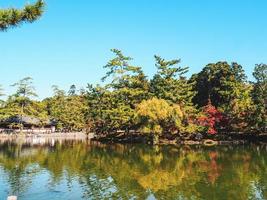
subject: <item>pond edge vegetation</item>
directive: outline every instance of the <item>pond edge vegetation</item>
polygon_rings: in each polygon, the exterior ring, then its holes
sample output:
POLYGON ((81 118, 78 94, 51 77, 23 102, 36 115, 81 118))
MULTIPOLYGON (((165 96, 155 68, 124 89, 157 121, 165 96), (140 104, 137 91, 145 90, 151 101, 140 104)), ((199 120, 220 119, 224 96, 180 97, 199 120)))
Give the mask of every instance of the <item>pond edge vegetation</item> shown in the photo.
MULTIPOLYGON (((1 101, 0 112, 1 126, 8 119, 16 117, 30 117, 38 120, 38 124, 32 124, 38 127, 43 127, 51 121, 55 122, 56 130, 65 132, 82 131, 89 133, 94 133, 99 140, 108 141, 139 142, 145 138, 155 143, 162 141, 170 141, 174 142, 185 141, 202 141, 206 139, 231 141, 236 139, 265 140, 263 136, 266 132, 267 82, 267 64, 256 64, 253 74, 255 81, 249 82, 241 65, 234 62, 230 64, 226 62, 209 63, 198 74, 194 74, 189 78, 185 77, 189 68, 180 66, 180 59, 166 60, 155 54, 156 73, 150 80, 144 73, 141 67, 131 65, 132 58, 124 55, 119 49, 111 49, 115 56, 104 67, 107 71, 102 80, 104 84, 98 85, 88 84, 86 89, 77 90, 75 85, 71 86, 68 92, 62 90, 57 86, 53 86, 54 95, 41 101, 35 100, 37 95, 33 86, 32 78, 27 77, 12 85, 17 89, 15 94, 9 95, 6 101, 1 101)), ((24 123, 8 123, 9 128, 17 128, 23 130, 24 123)))

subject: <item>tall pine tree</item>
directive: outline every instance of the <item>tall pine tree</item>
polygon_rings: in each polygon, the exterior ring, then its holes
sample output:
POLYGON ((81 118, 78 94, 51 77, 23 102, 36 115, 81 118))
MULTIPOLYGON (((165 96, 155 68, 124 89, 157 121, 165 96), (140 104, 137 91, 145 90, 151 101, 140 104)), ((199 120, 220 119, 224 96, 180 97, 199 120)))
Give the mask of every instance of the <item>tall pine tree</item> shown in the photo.
POLYGON ((173 60, 167 61, 158 56, 155 55, 156 65, 157 69, 157 73, 156 73, 151 81, 151 93, 159 99, 163 99, 175 104, 186 105, 192 105, 192 99, 194 95, 192 88, 192 83, 189 83, 184 75, 188 72, 188 67, 183 67, 177 66, 180 62, 180 60, 173 60))
POLYGON ((253 75, 256 80, 253 87, 252 94, 254 105, 254 114, 252 118, 253 124, 251 124, 255 127, 257 131, 266 131, 267 125, 267 65, 265 64, 257 64, 254 70, 253 75))
POLYGON ((115 130, 121 129, 128 130, 132 128, 134 124, 135 107, 144 99, 148 98, 149 84, 143 72, 140 67, 131 65, 129 62, 133 59, 123 55, 122 51, 115 49, 110 50, 115 54, 115 57, 108 62, 104 67, 107 71, 106 75, 101 80, 110 82, 104 87, 96 86, 95 88, 91 85, 88 86, 88 103, 91 111, 88 118, 90 124, 92 124, 94 130, 99 133, 111 133, 115 130))

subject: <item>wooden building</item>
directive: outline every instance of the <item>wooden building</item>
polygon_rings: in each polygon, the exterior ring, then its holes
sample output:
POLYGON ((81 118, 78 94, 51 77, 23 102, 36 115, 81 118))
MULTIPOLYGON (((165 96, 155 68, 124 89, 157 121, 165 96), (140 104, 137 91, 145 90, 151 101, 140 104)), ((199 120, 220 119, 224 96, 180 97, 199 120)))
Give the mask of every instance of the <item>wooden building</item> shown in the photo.
POLYGON ((35 117, 25 116, 13 116, 0 121, 0 132, 14 132, 21 131, 29 133, 51 133, 55 132, 56 128, 56 121, 54 120, 47 120, 43 121, 35 117))

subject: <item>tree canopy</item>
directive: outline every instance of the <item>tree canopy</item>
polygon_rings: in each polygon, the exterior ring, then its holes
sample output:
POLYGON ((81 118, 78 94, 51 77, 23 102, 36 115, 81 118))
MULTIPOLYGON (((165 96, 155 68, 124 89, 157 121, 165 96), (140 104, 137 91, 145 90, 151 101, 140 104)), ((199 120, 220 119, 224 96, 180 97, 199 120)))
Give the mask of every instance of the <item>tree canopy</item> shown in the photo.
POLYGON ((257 64, 254 69, 253 75, 256 81, 255 82, 253 86, 252 95, 252 96, 254 103, 254 110, 253 121, 252 125, 254 125, 256 129, 256 130, 265 131, 267 127, 267 65, 265 64, 257 64))
POLYGON ((82 131, 93 132, 100 136, 106 136, 120 134, 130 135, 135 132, 145 135, 161 137, 181 137, 192 134, 201 133, 210 135, 219 134, 223 132, 266 132, 267 82, 267 64, 256 64, 253 74, 255 82, 249 82, 241 65, 234 62, 230 64, 226 62, 209 63, 198 73, 192 75, 190 79, 186 75, 189 69, 188 67, 179 67, 180 59, 167 60, 155 55, 155 66, 157 70, 156 74, 150 79, 146 76, 141 67, 132 64, 132 58, 117 49, 112 49, 113 56, 104 67, 106 73, 102 79, 102 84, 93 85, 88 83, 87 89, 78 90, 75 85, 71 85, 68 91, 64 91, 57 86, 53 86, 54 95, 43 100, 36 100, 37 95, 34 88, 32 78, 27 77, 12 85, 16 90, 14 94, 9 95, 5 101, 1 101, 0 108, 0 121, 13 116, 23 117, 28 116, 37 118, 43 123, 48 120, 53 120, 57 125, 57 129, 63 131, 82 131))

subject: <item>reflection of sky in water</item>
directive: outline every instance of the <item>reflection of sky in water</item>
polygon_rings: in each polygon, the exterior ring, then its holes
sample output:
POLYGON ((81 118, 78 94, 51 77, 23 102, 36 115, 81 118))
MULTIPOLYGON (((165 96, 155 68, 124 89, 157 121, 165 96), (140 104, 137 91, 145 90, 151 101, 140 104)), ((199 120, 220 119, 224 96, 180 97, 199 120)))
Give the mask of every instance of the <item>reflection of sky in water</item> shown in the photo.
MULTIPOLYGON (((34 176, 30 175, 30 176, 25 175, 23 182, 24 185, 20 188, 20 192, 15 192, 19 200, 46 200, 44 199, 51 200, 70 200, 81 199, 83 193, 79 183, 76 177, 72 177, 70 181, 67 176, 67 175, 56 183, 52 183, 51 178, 51 174, 45 170, 41 170, 39 168, 37 173, 34 174, 34 176)), ((11 190, 7 183, 7 175, 1 169, 0 173, 1 177, 0 186, 0 195, 1 199, 9 194, 11 190)))
POLYGON ((251 183, 251 187, 253 188, 254 193, 251 198, 257 200, 255 199, 259 200, 264 199, 263 195, 262 190, 258 187, 256 182, 252 181, 251 183))
POLYGON ((261 200, 266 199, 267 191, 267 151, 265 146, 252 147, 246 146, 206 148, 200 147, 153 147, 141 145, 112 145, 88 144, 80 142, 67 143, 61 142, 34 141, 33 143, 14 145, 6 142, 4 147, 0 145, 0 198, 5 200, 8 195, 14 194, 19 196, 19 200, 68 200, 91 199, 146 199, 150 200, 157 199, 215 199, 222 200, 231 198, 231 200, 248 199, 256 199, 261 200))
POLYGON ((8 182, 6 180, 5 173, 4 173, 2 168, 0 165, 0 197, 2 198, 8 195, 8 190, 9 192, 8 186, 8 182))

